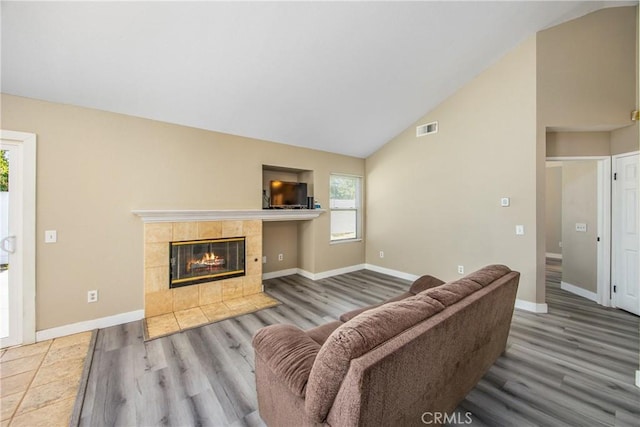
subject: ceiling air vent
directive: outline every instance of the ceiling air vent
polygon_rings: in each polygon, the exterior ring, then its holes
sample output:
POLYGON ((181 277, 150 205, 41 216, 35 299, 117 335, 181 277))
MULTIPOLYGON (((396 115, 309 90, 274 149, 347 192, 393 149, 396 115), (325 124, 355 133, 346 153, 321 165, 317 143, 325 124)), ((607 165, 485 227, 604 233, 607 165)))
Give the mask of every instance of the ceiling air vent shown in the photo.
POLYGON ((438 123, 439 122, 435 121, 433 122, 417 126, 416 129, 416 136, 419 137, 439 132, 438 131, 438 123))

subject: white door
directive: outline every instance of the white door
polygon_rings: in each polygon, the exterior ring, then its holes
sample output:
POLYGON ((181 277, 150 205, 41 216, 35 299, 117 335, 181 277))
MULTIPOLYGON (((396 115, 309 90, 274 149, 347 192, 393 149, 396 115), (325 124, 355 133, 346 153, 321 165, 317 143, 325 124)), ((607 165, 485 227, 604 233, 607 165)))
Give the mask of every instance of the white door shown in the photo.
POLYGON ((0 184, 0 348, 20 344, 27 344, 35 341, 35 217, 36 135, 28 133, 0 130, 0 150, 2 157, 0 175, 3 179, 0 184))
POLYGON ((20 207, 21 191, 20 179, 22 175, 19 170, 21 163, 21 147, 13 142, 2 140, 0 154, 0 340, 2 347, 14 345, 22 343, 22 292, 20 239, 21 237, 19 232, 22 215, 20 207))
POLYGON ((613 233, 612 250, 612 283, 614 291, 612 295, 614 305, 620 308, 640 316, 640 293, 639 258, 639 245, 640 239, 638 214, 639 158, 638 154, 616 156, 614 170, 612 216, 613 233))

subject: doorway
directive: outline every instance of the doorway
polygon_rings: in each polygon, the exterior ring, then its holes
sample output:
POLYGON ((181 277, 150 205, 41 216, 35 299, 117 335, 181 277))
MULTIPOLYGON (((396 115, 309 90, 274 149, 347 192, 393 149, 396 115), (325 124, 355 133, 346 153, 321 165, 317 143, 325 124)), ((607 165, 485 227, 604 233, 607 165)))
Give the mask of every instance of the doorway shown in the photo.
POLYGON ((609 156, 597 157, 559 157, 547 159, 547 180, 555 176, 559 187, 555 189, 557 206, 553 207, 553 193, 547 186, 547 254, 552 258, 561 258, 563 263, 561 288, 606 306, 610 306, 610 280, 611 266, 610 249, 611 235, 610 230, 611 184, 611 160, 609 156), (554 208, 557 224, 555 233, 550 233, 553 224, 554 208))
POLYGON ((36 136, 33 134, 1 130, 0 135, 0 151, 2 155, 2 180, 0 187, 2 208, 0 212, 0 265, 0 317, 1 327, 0 348, 35 342, 35 242, 36 136))

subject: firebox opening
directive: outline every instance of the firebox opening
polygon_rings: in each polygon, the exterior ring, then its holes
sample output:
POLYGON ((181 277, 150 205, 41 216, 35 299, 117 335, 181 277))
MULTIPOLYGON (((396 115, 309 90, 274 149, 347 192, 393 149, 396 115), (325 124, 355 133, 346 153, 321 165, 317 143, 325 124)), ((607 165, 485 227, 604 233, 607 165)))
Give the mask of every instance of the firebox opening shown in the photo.
POLYGON ((234 238, 209 239, 190 241, 170 242, 170 288, 179 287, 218 280, 241 276, 245 276, 245 237, 232 237, 234 238))

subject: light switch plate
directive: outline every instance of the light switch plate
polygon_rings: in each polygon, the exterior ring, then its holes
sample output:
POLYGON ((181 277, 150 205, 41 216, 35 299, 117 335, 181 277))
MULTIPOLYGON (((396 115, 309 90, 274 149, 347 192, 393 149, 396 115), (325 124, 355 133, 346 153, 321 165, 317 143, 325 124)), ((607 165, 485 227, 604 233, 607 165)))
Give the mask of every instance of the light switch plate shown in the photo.
POLYGON ((46 231, 45 232, 45 243, 56 243, 57 241, 57 231, 55 230, 48 230, 46 231))
POLYGON ((510 198, 508 197, 502 197, 500 201, 500 205, 503 207, 509 207, 510 205, 510 198))
POLYGON ((522 225, 516 225, 516 235, 524 235, 524 226, 522 225))

